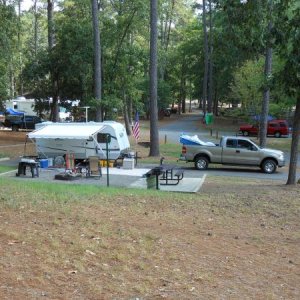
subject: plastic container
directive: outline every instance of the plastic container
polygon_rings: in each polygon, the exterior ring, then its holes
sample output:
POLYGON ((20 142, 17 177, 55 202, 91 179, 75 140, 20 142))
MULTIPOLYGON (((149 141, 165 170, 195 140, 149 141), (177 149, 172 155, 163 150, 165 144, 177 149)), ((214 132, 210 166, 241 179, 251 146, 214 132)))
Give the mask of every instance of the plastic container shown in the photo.
POLYGON ((48 168, 48 159, 40 159, 39 163, 40 161, 40 167, 43 168, 48 168))
MULTIPOLYGON (((107 161, 105 160, 100 160, 100 166, 103 167, 107 167, 107 161)), ((108 167, 111 168, 113 168, 114 164, 114 162, 110 161, 108 163, 108 167)))
POLYGON ((123 161, 123 169, 134 169, 134 162, 135 164, 134 158, 124 158, 123 161))
POLYGON ((53 165, 53 158, 48 158, 48 167, 52 167, 53 165))
POLYGON ((213 114, 211 113, 207 113, 205 116, 205 121, 207 125, 209 125, 213 123, 213 114))

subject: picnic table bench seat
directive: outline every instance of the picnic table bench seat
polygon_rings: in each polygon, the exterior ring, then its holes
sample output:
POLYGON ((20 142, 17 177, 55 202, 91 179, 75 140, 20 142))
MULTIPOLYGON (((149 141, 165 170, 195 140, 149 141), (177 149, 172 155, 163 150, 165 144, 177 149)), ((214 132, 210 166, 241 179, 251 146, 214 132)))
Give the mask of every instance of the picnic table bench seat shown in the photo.
POLYGON ((160 179, 160 184, 163 185, 178 185, 181 180, 183 179, 184 175, 184 170, 178 167, 179 166, 170 165, 166 165, 162 164, 161 167, 164 169, 162 177, 160 179))

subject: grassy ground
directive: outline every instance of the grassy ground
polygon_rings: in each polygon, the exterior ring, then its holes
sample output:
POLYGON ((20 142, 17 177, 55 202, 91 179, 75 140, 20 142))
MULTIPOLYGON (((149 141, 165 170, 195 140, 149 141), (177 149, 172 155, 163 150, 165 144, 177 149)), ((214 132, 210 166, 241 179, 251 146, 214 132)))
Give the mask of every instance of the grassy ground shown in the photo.
POLYGON ((299 297, 300 264, 299 189, 287 187, 278 183, 220 178, 207 178, 201 194, 181 194, 125 189, 101 188, 94 186, 83 187, 48 184, 27 183, 25 187, 20 181, 0 179, 0 215, 0 299, 113 299, 295 299, 299 297))
POLYGON ((0 165, 0 173, 3 173, 14 170, 16 168, 8 166, 4 166, 0 165))
MULTIPOLYGON (((0 177, 0 299, 205 299, 299 299, 300 263, 299 187, 288 187, 279 182, 251 180, 226 177, 207 177, 200 194, 167 193, 158 191, 106 188, 95 186, 79 186, 49 183, 25 182, 0 177)), ((24 154, 25 133, 1 133, 0 152, 12 158, 24 154)), ((131 139, 131 144, 144 162, 158 162, 160 157, 149 159, 149 137, 146 124, 141 124, 143 138, 138 145, 131 139)), ((177 160, 181 150, 180 144, 164 144, 161 140, 161 155, 168 160, 177 160)), ((279 147, 286 148, 291 139, 267 139, 279 147)), ((34 154, 34 145, 26 144, 26 154, 34 154)), ((1 166, 0 173, 10 170, 1 166)))

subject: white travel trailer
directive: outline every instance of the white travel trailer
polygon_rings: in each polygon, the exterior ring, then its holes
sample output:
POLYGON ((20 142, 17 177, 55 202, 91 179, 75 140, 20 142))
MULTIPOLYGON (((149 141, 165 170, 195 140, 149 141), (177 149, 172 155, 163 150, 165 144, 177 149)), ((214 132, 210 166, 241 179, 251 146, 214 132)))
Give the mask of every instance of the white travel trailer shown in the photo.
POLYGON ((34 111, 35 103, 34 99, 27 99, 24 97, 18 97, 15 99, 5 101, 5 105, 6 109, 10 108, 16 111, 25 113, 27 115, 36 115, 36 112, 34 111))
MULTIPOLYGON (((27 99, 24 97, 17 97, 16 99, 8 100, 6 100, 4 104, 6 109, 11 109, 18 112, 21 112, 27 115, 37 115, 37 114, 34 110, 36 104, 34 99, 27 99)), ((63 122, 71 118, 71 112, 67 111, 66 107, 60 106, 59 107, 59 118, 60 122, 63 122)), ((79 101, 66 101, 73 106, 78 106, 79 101)), ((48 111, 47 108, 44 112, 44 114, 48 114, 50 110, 50 102, 48 102, 48 111)))
POLYGON ((97 156, 101 159, 106 159, 106 137, 108 133, 112 139, 108 145, 108 158, 111 160, 115 160, 121 157, 129 151, 130 145, 126 131, 123 125, 117 122, 111 121, 104 121, 106 122, 70 123, 58 123, 46 122, 38 124, 35 131, 28 133, 28 137, 35 142, 38 156, 42 158, 54 158, 58 156, 63 156, 67 154, 74 154, 74 159, 85 159, 91 156, 97 156))

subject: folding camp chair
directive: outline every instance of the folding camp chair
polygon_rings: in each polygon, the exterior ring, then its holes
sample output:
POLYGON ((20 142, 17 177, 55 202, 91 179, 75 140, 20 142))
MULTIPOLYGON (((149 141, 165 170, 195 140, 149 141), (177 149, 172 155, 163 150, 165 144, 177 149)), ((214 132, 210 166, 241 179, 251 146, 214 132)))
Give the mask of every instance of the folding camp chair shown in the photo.
POLYGON ((99 157, 97 156, 90 156, 89 155, 88 160, 87 177, 102 177, 102 171, 101 166, 99 162, 99 157))

